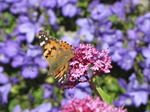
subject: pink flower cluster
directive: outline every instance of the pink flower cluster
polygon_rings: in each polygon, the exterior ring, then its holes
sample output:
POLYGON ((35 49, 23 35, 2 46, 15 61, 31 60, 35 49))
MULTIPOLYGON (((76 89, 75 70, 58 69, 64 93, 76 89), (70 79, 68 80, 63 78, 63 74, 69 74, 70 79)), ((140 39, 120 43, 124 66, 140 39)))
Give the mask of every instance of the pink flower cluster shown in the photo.
POLYGON ((108 52, 104 50, 103 50, 100 52, 95 48, 89 44, 83 45, 85 44, 80 44, 79 47, 74 47, 75 58, 74 56, 70 61, 69 76, 69 80, 65 83, 58 85, 61 87, 63 87, 63 89, 67 89, 72 88, 76 85, 81 82, 87 82, 90 78, 88 76, 88 72, 91 71, 93 75, 92 77, 94 77, 96 75, 101 75, 101 73, 108 73, 111 71, 108 69, 112 68, 111 63, 111 57, 108 57, 108 52))
POLYGON ((101 51, 103 52, 100 52, 95 48, 89 44, 83 45, 85 44, 80 44, 80 46, 75 48, 74 49, 75 57, 71 60, 70 65, 70 80, 74 81, 80 79, 80 77, 85 76, 87 76, 87 72, 90 70, 92 70, 92 74, 95 75, 100 75, 100 73, 108 73, 111 71, 108 69, 112 68, 111 63, 111 57, 108 57, 108 52, 104 50, 101 51))
POLYGON ((83 99, 76 99, 70 100, 68 105, 62 105, 63 110, 59 111, 60 112, 127 112, 127 110, 123 110, 122 107, 120 107, 118 108, 111 105, 108 105, 107 103, 100 100, 98 96, 96 99, 95 99, 89 96, 90 97, 87 97, 83 99))

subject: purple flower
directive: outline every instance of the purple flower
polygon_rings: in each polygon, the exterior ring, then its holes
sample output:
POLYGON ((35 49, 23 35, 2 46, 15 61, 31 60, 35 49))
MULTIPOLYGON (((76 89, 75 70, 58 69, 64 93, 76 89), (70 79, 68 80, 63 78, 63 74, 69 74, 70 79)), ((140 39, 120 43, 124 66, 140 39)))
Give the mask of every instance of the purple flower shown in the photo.
POLYGON ((149 43, 148 47, 142 49, 142 53, 145 58, 150 58, 150 45, 149 43))
POLYGON ((22 0, 24 1, 17 2, 13 4, 12 5, 10 9, 11 13, 15 14, 19 14, 20 12, 20 14, 27 13, 27 9, 28 11, 27 6, 28 5, 26 1, 22 0))
MULTIPOLYGON (((46 25, 45 18, 44 14, 41 14, 38 20, 38 23, 42 25, 46 25)), ((56 21, 54 16, 53 18, 55 19, 50 20, 51 18, 48 20, 53 21, 49 23, 55 23, 56 21)), ((52 12, 52 14, 53 14, 53 13, 52 12)))
MULTIPOLYGON (((134 65, 134 59, 136 55, 136 52, 135 51, 130 51, 131 54, 133 54, 133 55, 130 55, 129 53, 128 54, 126 53, 126 55, 122 54, 122 59, 118 61, 118 65, 121 66, 122 69, 127 70, 131 69, 133 66, 134 65), (132 57, 133 56, 133 57, 132 57)), ((129 51, 128 51, 129 52, 129 51)))
POLYGON ((4 47, 3 48, 4 51, 7 56, 11 58, 17 55, 19 50, 20 50, 20 47, 17 42, 11 40, 7 40, 4 47))
POLYGON ((83 28, 81 28, 78 32, 77 36, 80 38, 82 39, 80 40, 83 40, 87 42, 92 42, 94 38, 94 36, 90 31, 83 28))
MULTIPOLYGON (((1 49, 0 52, 0 62, 5 64, 9 62, 10 58, 7 56, 6 55, 5 53, 4 55, 4 50, 1 49)), ((0 46, 0 48, 1 48, 1 47, 0 46)))
POLYGON ((150 68, 144 68, 143 73, 146 79, 150 81, 150 77, 149 72, 150 74, 150 68))
POLYGON ((43 97, 45 99, 47 99, 52 95, 54 88, 52 85, 48 84, 43 84, 42 87, 44 88, 44 92, 43 97))
POLYGON ((142 84, 139 88, 135 89, 135 90, 128 93, 133 99, 133 102, 136 107, 138 107, 142 104, 146 105, 148 102, 149 93, 148 92, 148 85, 146 84, 142 84))
POLYGON ((51 112, 58 112, 59 108, 58 110, 58 107, 53 106, 51 110, 51 112))
POLYGON ((9 6, 7 3, 0 1, 1 6, 0 11, 1 12, 7 9, 9 6))
POLYGON ((40 1, 43 2, 41 4, 46 8, 52 8, 56 7, 57 3, 57 0, 44 0, 40 1))
POLYGON ((34 38, 36 33, 40 30, 40 26, 38 24, 34 24, 30 22, 26 22, 21 24, 18 26, 18 28, 20 32, 20 33, 25 34, 26 34, 26 39, 28 43, 31 43, 32 42, 34 38))
POLYGON ((25 54, 29 57, 33 57, 32 58, 39 56, 41 56, 43 52, 42 51, 40 47, 38 46, 29 45, 29 47, 27 51, 27 54, 25 54))
POLYGON ((140 16, 138 19, 137 17, 136 24, 139 30, 143 33, 144 33, 144 38, 145 42, 150 42, 150 31, 149 33, 150 29, 150 13, 145 14, 144 16, 140 16))
POLYGON ((24 58, 25 54, 21 53, 19 53, 19 54, 13 57, 12 64, 11 62, 12 67, 16 68, 22 66, 24 63, 25 56, 24 58))
POLYGON ((81 83, 77 85, 78 86, 72 89, 66 89, 65 92, 65 97, 68 99, 72 98, 76 98, 81 99, 86 97, 87 96, 91 95, 92 92, 90 88, 89 87, 89 83, 85 82, 86 83, 81 83), (82 86, 83 84, 83 88, 82 86))
POLYGON ((57 19, 55 14, 53 10, 51 9, 49 9, 47 13, 49 17, 49 22, 51 25, 55 25, 57 23, 56 19, 57 19))
POLYGON ((112 14, 109 8, 108 8, 104 5, 102 4, 100 4, 96 6, 91 10, 90 11, 91 13, 91 17, 96 20, 100 21, 104 21, 107 17, 111 16, 112 14))
POLYGON ((71 45, 78 45, 80 41, 81 40, 77 37, 75 37, 73 38, 67 35, 64 36, 60 39, 64 41, 65 41, 71 45))
POLYGON ((112 60, 115 62, 117 62, 122 59, 122 54, 121 56, 120 51, 123 51, 122 46, 123 48, 123 43, 119 41, 115 43, 115 45, 110 47, 110 53, 112 56, 112 60))
POLYGON ((72 18, 73 17, 77 14, 77 10, 78 10, 76 5, 70 4, 70 3, 62 7, 62 14, 65 16, 72 18))
POLYGON ((145 77, 149 82, 150 80, 150 74, 149 76, 150 70, 150 58, 147 58, 145 61, 144 66, 143 73, 145 77))
POLYGON ((9 82, 8 84, 6 84, 2 86, 0 86, 0 100, 2 104, 7 103, 8 103, 8 95, 12 86, 11 85, 9 82))
POLYGON ((115 2, 115 4, 114 4, 109 8, 112 10, 113 14, 115 14, 119 17, 123 19, 125 19, 125 4, 122 2, 115 2))
POLYGON ((142 35, 141 34, 141 33, 136 26, 134 29, 129 29, 127 32, 127 34, 130 40, 132 41, 132 40, 137 44, 138 44, 142 41, 144 40, 142 35))
POLYGON ((33 102, 35 101, 35 99, 29 92, 27 95, 30 101, 33 102))
POLYGON ((29 3, 27 4, 31 7, 29 8, 39 8, 41 5, 41 1, 43 0, 31 0, 27 2, 29 3))
POLYGON ((132 0, 132 3, 135 5, 137 5, 141 2, 143 1, 137 0, 132 0))
MULTIPOLYGON (((100 21, 98 24, 98 26, 99 32, 97 33, 103 34, 107 33, 108 34, 113 32, 112 28, 111 30, 112 24, 112 22, 108 20, 103 20, 105 21, 100 21)), ((116 30, 116 32, 117 32, 117 31, 116 30)), ((100 34, 98 34, 98 35, 99 35, 100 34)))
POLYGON ((119 30, 114 30, 116 31, 112 30, 110 31, 112 32, 107 32, 103 33, 103 34, 101 38, 102 38, 104 42, 108 43, 110 45, 116 44, 117 41, 119 41, 123 40, 123 35, 121 31, 119 30))
POLYGON ((47 68, 49 66, 45 59, 44 59, 40 57, 36 57, 35 56, 34 61, 40 68, 47 68))
POLYGON ((58 6, 59 7, 61 7, 68 3, 68 0, 62 0, 64 1, 61 0, 57 0, 58 6))
POLYGON ((50 112, 50 111, 52 107, 50 103, 44 103, 40 105, 34 109, 33 109, 29 112, 50 112))
POLYGON ((8 78, 5 74, 1 73, 3 72, 3 67, 0 66, 0 84, 4 84, 8 83, 9 79, 8 78))
POLYGON ((19 79, 16 77, 11 77, 11 79, 10 79, 12 83, 12 84, 16 84, 19 83, 19 79))
MULTIPOLYGON (((20 15, 17 19, 17 23, 19 24, 28 23, 30 21, 28 17, 24 15, 20 15)), ((17 30, 18 30, 18 29, 17 28, 17 30)))
POLYGON ((117 99, 119 100, 114 101, 114 105, 118 107, 119 106, 123 106, 124 105, 129 106, 133 105, 132 99, 133 100, 131 96, 127 94, 123 94, 117 99))
POLYGON ((126 86, 128 86, 126 81, 122 78, 121 77, 118 81, 119 84, 122 88, 127 89, 128 87, 126 86))
POLYGON ((126 89, 126 93, 125 93, 119 97, 118 101, 115 101, 116 103, 115 104, 117 104, 117 105, 131 105, 132 104, 132 105, 135 105, 136 107, 139 107, 141 104, 144 104, 145 105, 147 104, 148 101, 148 96, 149 96, 149 90, 148 90, 149 88, 148 88, 148 84, 147 83, 144 83, 142 85, 139 85, 138 81, 135 74, 134 73, 129 77, 129 84, 127 86, 125 80, 123 81, 123 79, 119 81, 119 84, 121 84, 122 87, 124 87, 124 89, 126 89), (123 86, 123 83, 125 84, 125 86, 123 86), (120 81, 123 81, 123 83, 121 82, 120 81), (129 101, 129 102, 126 102, 126 101, 129 101), (131 102, 129 103, 129 102, 131 102))
POLYGON ((36 78, 39 72, 38 67, 38 66, 33 63, 31 63, 24 65, 22 68, 21 74, 24 78, 28 78, 32 79, 36 78))
POLYGON ((16 105, 13 110, 12 112, 22 112, 22 110, 20 106, 21 105, 16 105))
POLYGON ((92 19, 90 18, 81 18, 77 20, 76 23, 77 25, 83 29, 85 29, 92 33, 96 32, 95 31, 95 25, 92 19))
POLYGON ((22 0, 5 0, 5 2, 10 3, 20 2, 22 0))

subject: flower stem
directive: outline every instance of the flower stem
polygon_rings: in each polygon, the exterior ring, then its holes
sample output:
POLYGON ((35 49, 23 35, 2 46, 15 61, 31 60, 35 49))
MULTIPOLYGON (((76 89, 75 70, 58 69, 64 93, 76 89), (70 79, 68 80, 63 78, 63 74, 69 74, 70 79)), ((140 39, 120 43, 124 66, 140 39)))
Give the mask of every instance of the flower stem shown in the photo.
POLYGON ((102 97, 101 96, 97 90, 93 82, 91 81, 93 80, 88 78, 90 77, 85 76, 88 81, 95 92, 98 97, 99 95, 100 100, 103 101, 102 97))

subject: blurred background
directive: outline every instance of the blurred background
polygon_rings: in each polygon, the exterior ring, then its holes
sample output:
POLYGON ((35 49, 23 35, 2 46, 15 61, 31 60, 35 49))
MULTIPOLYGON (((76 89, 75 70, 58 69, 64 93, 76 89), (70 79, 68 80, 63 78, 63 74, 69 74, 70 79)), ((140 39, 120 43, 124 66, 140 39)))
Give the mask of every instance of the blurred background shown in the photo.
POLYGON ((56 112, 61 109, 61 104, 65 103, 70 99, 77 98, 81 99, 89 95, 92 96, 96 96, 93 92, 88 83, 83 83, 76 86, 75 88, 62 91, 62 89, 57 86, 57 83, 52 76, 47 76, 48 64, 42 56, 42 50, 38 44, 38 40, 37 38, 39 30, 44 29, 51 35, 56 38, 66 41, 72 45, 78 46, 81 43, 90 43, 95 46, 98 50, 109 49, 112 60, 113 69, 111 69, 111 73, 96 78, 103 90, 113 97, 114 101, 113 104, 117 106, 123 106, 130 112, 150 112, 150 0, 0 0, 0 112, 56 112))

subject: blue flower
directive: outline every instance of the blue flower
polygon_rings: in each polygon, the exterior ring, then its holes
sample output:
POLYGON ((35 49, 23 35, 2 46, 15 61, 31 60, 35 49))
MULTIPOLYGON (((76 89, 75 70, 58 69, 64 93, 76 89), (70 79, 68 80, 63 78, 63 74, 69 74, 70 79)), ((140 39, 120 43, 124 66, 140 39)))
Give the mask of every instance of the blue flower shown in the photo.
POLYGON ((4 51, 5 45, 5 43, 4 42, 0 42, 0 50, 1 48, 0 53, 0 62, 5 64, 9 62, 10 58, 4 53, 7 51, 4 51))
POLYGON ((146 47, 142 49, 142 53, 145 58, 150 58, 150 45, 149 43, 148 47, 146 47))
POLYGON ((136 53, 136 51, 128 51, 128 53, 126 52, 125 54, 124 53, 122 54, 122 59, 118 61, 118 65, 120 65, 122 69, 127 70, 131 69, 133 66, 134 65, 134 59, 137 53, 136 53), (126 55, 125 55, 126 54, 126 55))
POLYGON ((92 42, 94 38, 94 35, 90 32, 88 32, 90 31, 83 28, 81 28, 78 32, 77 36, 80 38, 82 39, 80 40, 83 40, 87 42, 92 42))
POLYGON ((31 43, 34 39, 36 33, 40 30, 40 26, 38 24, 34 24, 30 22, 26 22, 21 24, 18 26, 18 28, 20 32, 20 33, 25 34, 26 34, 26 39, 28 43, 31 43))
POLYGON ((51 108, 52 110, 52 105, 49 103, 44 103, 40 105, 34 109, 33 109, 29 112, 50 112, 51 108))
POLYGON ((17 55, 20 49, 20 47, 17 42, 11 40, 7 40, 4 47, 3 48, 4 52, 7 56, 11 58, 17 55))
POLYGON ((25 54, 26 53, 21 53, 17 54, 17 55, 13 57, 13 59, 11 63, 11 66, 15 68, 22 66, 24 64, 25 54))
POLYGON ((59 7, 61 7, 68 3, 68 0, 62 0, 64 1, 61 0, 57 0, 58 6, 59 7))
POLYGON ((81 83, 77 85, 78 86, 72 89, 66 89, 65 92, 65 96, 66 98, 61 101, 62 104, 66 104, 70 98, 76 98, 81 99, 86 97, 87 96, 91 95, 92 92, 90 88, 89 87, 89 83, 85 82, 86 83, 81 83))
POLYGON ((106 19, 108 19, 106 18, 112 15, 112 13, 109 8, 108 9, 105 5, 101 4, 99 4, 96 6, 91 10, 90 9, 91 16, 94 20, 103 21, 106 19))
POLYGON ((121 105, 131 105, 131 104, 137 106, 135 107, 139 107, 142 104, 146 105, 148 101, 148 97, 150 93, 149 92, 148 84, 146 82, 141 85, 139 85, 138 81, 135 74, 133 72, 129 78, 129 82, 128 86, 125 80, 123 81, 123 79, 119 80, 119 84, 121 84, 122 88, 123 86, 126 91, 126 93, 125 93, 119 97, 118 101, 114 101, 117 102, 114 104, 121 105), (126 101, 130 101, 130 104, 129 102, 127 103, 126 101), (122 81, 124 82, 122 84, 121 80, 122 81))
POLYGON ((53 10, 51 9, 50 8, 47 12, 47 13, 49 17, 49 22, 51 25, 55 25, 57 23, 56 19, 57 19, 55 14, 53 10))
POLYGON ((57 3, 57 0, 41 0, 41 5, 42 3, 43 7, 48 8, 52 8, 56 7, 57 3))
POLYGON ((54 88, 52 85, 48 84, 44 84, 41 86, 45 89, 44 90, 43 98, 46 99, 50 97, 52 95, 54 88))
POLYGON ((10 85, 12 84, 8 83, 7 84, 0 86, 0 101, 2 104, 7 103, 8 103, 8 95, 12 86, 10 85))
POLYGON ((34 63, 33 62, 29 62, 29 63, 24 64, 22 68, 21 75, 25 78, 30 78, 32 79, 36 78, 39 72, 38 66, 34 63))
POLYGON ((144 33, 144 38, 145 42, 150 42, 150 31, 149 33, 150 29, 150 13, 145 14, 144 16, 140 16, 138 19, 137 17, 136 24, 139 30, 143 33, 144 33))
POLYGON ((66 35, 62 37, 61 36, 61 40, 65 41, 71 45, 78 45, 80 41, 81 40, 77 37, 74 37, 74 38, 67 35, 66 35))
POLYGON ((9 3, 13 3, 21 1, 22 0, 5 0, 5 2, 9 3))
POLYGON ((28 11, 27 6, 28 6, 27 2, 23 0, 24 1, 17 2, 13 4, 12 5, 10 9, 11 13, 16 14, 21 14, 29 12, 28 11))
POLYGON ((112 5, 111 6, 110 8, 113 13, 114 14, 115 14, 119 17, 123 19, 125 19, 125 4, 122 2, 116 2, 112 5))
POLYGON ((1 6, 0 11, 1 12, 7 9, 9 6, 7 3, 0 1, 1 6))
POLYGON ((148 82, 149 80, 150 82, 150 74, 149 76, 150 70, 150 58, 147 58, 144 63, 144 67, 143 72, 144 75, 148 82))
POLYGON ((68 4, 62 7, 62 13, 63 15, 71 18, 75 16, 77 14, 77 10, 78 10, 76 5, 75 5, 68 3, 68 4))
POLYGON ((78 26, 87 30, 92 33, 94 33, 96 28, 95 27, 94 21, 90 18, 81 18, 77 20, 76 23, 78 26))
POLYGON ((22 110, 20 106, 21 105, 16 105, 13 110, 12 112, 22 112, 22 110))
POLYGON ((0 66, 0 84, 4 84, 8 83, 9 79, 8 78, 5 74, 2 73, 4 68, 0 66))

